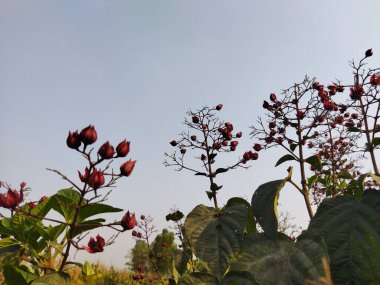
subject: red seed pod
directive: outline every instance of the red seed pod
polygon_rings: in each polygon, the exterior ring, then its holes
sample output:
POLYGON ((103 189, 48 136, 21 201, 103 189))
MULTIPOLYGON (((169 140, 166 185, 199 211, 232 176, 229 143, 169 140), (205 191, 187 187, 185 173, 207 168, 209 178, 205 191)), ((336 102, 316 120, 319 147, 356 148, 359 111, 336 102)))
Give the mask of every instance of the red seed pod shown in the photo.
POLYGON ((124 230, 130 230, 134 228, 137 224, 137 220, 136 219, 135 214, 132 214, 132 216, 128 210, 127 213, 123 216, 121 221, 120 223, 124 230))
POLYGON ((192 117, 192 121, 194 124, 198 124, 199 122, 200 121, 198 116, 194 116, 192 117))
POLYGON ((69 134, 66 141, 68 147, 74 149, 78 149, 80 147, 81 143, 80 137, 79 136, 78 131, 76 131, 73 133, 69 132, 69 134))
POLYGON ((225 140, 223 141, 222 142, 223 147, 224 146, 228 146, 228 142, 229 141, 225 140))
POLYGON ((256 143, 255 145, 254 143, 253 149, 258 152, 259 151, 263 148, 262 147, 261 145, 256 143))
POLYGON ((170 142, 171 145, 175 147, 177 144, 178 143, 174 140, 170 142))
POLYGON ((196 141, 197 139, 196 135, 193 135, 190 137, 192 141, 196 141))
POLYGON ((202 161, 206 160, 207 156, 206 158, 206 155, 202 154, 200 158, 202 161))
POLYGON ((112 145, 111 146, 107 140, 99 149, 98 152, 99 156, 104 159, 111 159, 115 153, 114 147, 112 145))
POLYGON ((368 49, 367 51, 366 49, 365 56, 366 57, 371 57, 373 54, 372 49, 368 49))
POLYGON ((265 109, 269 109, 270 108, 270 104, 266 101, 264 100, 263 104, 263 108, 265 109))
POLYGON ((181 147, 180 152, 181 154, 185 154, 186 153, 186 149, 182 148, 181 147))
POLYGON ((230 151, 235 151, 236 150, 236 146, 230 146, 230 151))
POLYGON ((275 128, 276 124, 273 120, 272 122, 269 123, 269 128, 273 128, 271 129, 275 128))
POLYGON ((231 145, 230 143, 231 147, 235 147, 236 148, 238 144, 238 141, 231 141, 231 145))
POLYGON ((97 139, 97 133, 94 127, 95 126, 90 125, 89 126, 83 129, 80 133, 80 139, 85 145, 89 145, 95 143, 97 139))
POLYGON ((135 166, 136 160, 132 161, 130 158, 130 160, 124 163, 120 166, 120 175, 129 177, 132 172, 135 166))
POLYGON ((214 108, 218 111, 220 111, 223 107, 223 105, 221 104, 219 104, 214 108))
POLYGON ((127 156, 130 150, 130 141, 122 140, 124 141, 120 142, 116 148, 116 150, 118 157, 123 157, 127 156))
POLYGON ((240 131, 236 133, 236 137, 239 138, 243 137, 242 136, 242 132, 240 131))
POLYGON ((270 96, 270 100, 273 102, 277 101, 276 100, 276 95, 273 93, 271 93, 270 96))

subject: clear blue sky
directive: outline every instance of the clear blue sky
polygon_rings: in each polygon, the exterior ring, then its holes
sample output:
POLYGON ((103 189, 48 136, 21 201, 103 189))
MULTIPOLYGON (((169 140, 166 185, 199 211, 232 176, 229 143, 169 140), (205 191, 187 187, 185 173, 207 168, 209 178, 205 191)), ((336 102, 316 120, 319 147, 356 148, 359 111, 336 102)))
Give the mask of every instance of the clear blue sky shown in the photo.
MULTIPOLYGON (((81 129, 91 123, 95 125, 99 136, 99 145, 108 139, 115 145, 124 138, 132 141, 130 157, 138 161, 132 176, 121 182, 108 201, 127 210, 152 215, 159 229, 166 227, 165 216, 174 205, 186 213, 199 203, 212 204, 206 199, 207 181, 188 173, 178 173, 162 165, 164 152, 172 150, 169 143, 183 128, 181 122, 186 111, 206 105, 224 104, 222 119, 232 121, 236 129, 243 130, 245 141, 240 148, 241 153, 253 144, 248 138, 249 127, 262 112, 261 103, 272 91, 277 92, 304 78, 305 74, 318 77, 322 83, 336 78, 349 80, 352 76, 347 61, 362 56, 366 48, 373 48, 374 54, 371 62, 378 67, 380 60, 380 1, 336 0, 305 1, 301 0, 282 1, 202 0, 180 1, 139 0, 133 1, 94 0, 82 1, 1 0, 0 8, 0 179, 15 185, 24 180, 33 189, 30 198, 37 199, 67 186, 60 178, 46 171, 45 167, 56 168, 77 179, 76 169, 82 169, 84 164, 80 156, 66 147, 65 141, 69 130, 81 129)), ((287 165, 275 169, 274 164, 279 155, 277 151, 269 151, 247 171, 239 170, 227 174, 217 181, 224 186, 219 197, 223 203, 231 196, 243 196, 250 200, 252 193, 261 183, 284 177, 287 165)), ((79 260, 87 258, 121 266, 133 242, 128 232, 101 255, 77 254, 79 260)), ((283 209, 298 217, 296 221, 303 225, 307 222, 306 210, 295 189, 284 189, 280 199, 283 209)), ((93 236, 99 232, 106 236, 111 233, 95 231, 93 236)))

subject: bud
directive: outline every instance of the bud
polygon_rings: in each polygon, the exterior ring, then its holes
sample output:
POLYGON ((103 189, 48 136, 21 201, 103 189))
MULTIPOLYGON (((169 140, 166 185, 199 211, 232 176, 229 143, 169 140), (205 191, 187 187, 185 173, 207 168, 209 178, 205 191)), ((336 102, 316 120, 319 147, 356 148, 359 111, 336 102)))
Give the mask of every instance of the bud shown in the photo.
POLYGON ((133 230, 132 232, 132 236, 136 237, 137 235, 137 231, 133 230))
POLYGON ((174 140, 169 143, 174 147, 177 145, 177 142, 174 140))
POLYGON ((130 150, 130 142, 125 140, 121 142, 120 142, 116 148, 116 150, 118 157, 123 157, 127 156, 130 150))
POLYGON ((43 202, 45 200, 49 198, 47 196, 43 196, 39 199, 39 203, 43 202))
POLYGON ((21 189, 25 188, 26 184, 27 183, 23 181, 23 182, 20 183, 20 187, 21 189))
POLYGON ((195 116, 192 117, 192 121, 194 124, 198 124, 200 120, 199 121, 199 117, 195 116))
POLYGON ((68 147, 74 149, 78 149, 81 144, 81 141, 77 130, 73 133, 69 132, 69 134, 66 141, 68 147))
POLYGON ((223 105, 221 104, 219 104, 214 108, 218 111, 220 111, 222 109, 223 105))
POLYGON ((263 148, 262 147, 260 144, 256 143, 256 145, 255 143, 253 147, 255 151, 259 151, 263 148))
POLYGON ((273 102, 277 101, 276 100, 276 95, 273 93, 271 93, 270 96, 270 100, 273 102))
POLYGON ((83 129, 80 133, 80 139, 85 145, 89 145, 95 143, 97 139, 97 133, 95 130, 94 126, 90 125, 89 126, 83 129))
POLYGON ((230 146, 230 151, 235 151, 236 150, 236 146, 230 146))
POLYGON ((366 57, 371 57, 373 54, 372 49, 368 49, 367 51, 366 49, 365 56, 366 57))
POLYGON ((264 100, 263 104, 263 108, 265 109, 269 109, 270 105, 267 101, 264 100))
POLYGON ((128 210, 127 212, 123 217, 121 221, 121 226, 122 226, 124 230, 130 230, 134 228, 137 224, 136 218, 134 213, 132 216, 128 210))
POLYGON ((196 141, 197 137, 196 139, 196 135, 193 135, 190 137, 192 141, 196 141))
POLYGON ((236 135, 237 138, 241 138, 242 136, 242 132, 240 131, 241 132, 237 132, 236 135))
POLYGON ((23 189, 19 190, 21 191, 19 192, 15 190, 9 189, 8 190, 6 194, 0 194, 0 207, 2 207, 10 209, 15 209, 15 207, 19 205, 23 200, 23 189))
POLYGON ((37 205, 33 202, 29 202, 27 203, 30 208, 31 209, 32 209, 37 205))
POLYGON ((138 238, 142 238, 142 234, 139 232, 137 232, 136 237, 138 238))
POLYGON ((186 152, 186 149, 182 148, 181 150, 180 148, 180 153, 183 154, 187 153, 186 152))
POLYGON ((95 240, 92 236, 88 242, 88 246, 83 246, 81 247, 90 253, 103 252, 105 244, 105 242, 104 238, 99 235, 96 236, 96 242, 95 240))
POLYGON ((115 152, 114 147, 112 145, 111 146, 107 140, 103 145, 99 148, 98 153, 99 154, 101 158, 105 159, 109 159, 113 158, 113 156, 115 152))
POLYGON ((132 172, 134 168, 136 161, 137 160, 132 161, 130 158, 130 160, 124 163, 120 166, 120 174, 123 176, 127 176, 128 178, 132 172))
POLYGON ((231 147, 235 147, 236 148, 238 144, 238 141, 231 141, 231 145, 230 143, 231 147))
POLYGON ((93 171, 88 178, 88 185, 94 189, 96 189, 103 185, 105 182, 104 176, 100 168, 99 170, 94 169, 93 171))
POLYGON ((228 142, 229 141, 225 140, 223 141, 222 142, 223 147, 224 146, 228 146, 228 142))
POLYGON ((202 161, 206 160, 206 155, 202 154, 200 158, 202 161))
POLYGON ((140 218, 141 220, 145 220, 146 216, 145 218, 145 215, 141 215, 140 218))
POLYGON ((273 121, 269 123, 269 128, 275 128, 276 127, 276 123, 273 121))

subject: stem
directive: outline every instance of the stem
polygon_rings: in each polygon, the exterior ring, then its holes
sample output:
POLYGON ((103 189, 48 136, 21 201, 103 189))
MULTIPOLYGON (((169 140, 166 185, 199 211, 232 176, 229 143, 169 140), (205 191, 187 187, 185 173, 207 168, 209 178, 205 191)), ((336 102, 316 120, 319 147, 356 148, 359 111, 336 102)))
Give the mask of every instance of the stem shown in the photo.
POLYGON ((299 107, 297 95, 298 93, 298 86, 295 86, 295 93, 297 117, 297 132, 298 136, 299 156, 299 162, 301 174, 302 195, 303 195, 308 212, 310 219, 313 217, 313 212, 310 201, 309 196, 309 190, 307 186, 305 170, 305 164, 303 152, 303 146, 302 142, 303 138, 302 139, 301 121, 300 116, 298 116, 299 107))

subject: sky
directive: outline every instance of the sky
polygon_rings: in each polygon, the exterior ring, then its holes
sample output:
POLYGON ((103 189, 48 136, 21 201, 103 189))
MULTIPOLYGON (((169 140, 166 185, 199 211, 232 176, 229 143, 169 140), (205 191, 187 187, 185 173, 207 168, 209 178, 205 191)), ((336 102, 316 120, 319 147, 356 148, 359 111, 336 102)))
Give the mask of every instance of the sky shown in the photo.
MULTIPOLYGON (((241 130, 244 134, 233 160, 254 144, 249 137, 250 127, 263 112, 261 105, 271 92, 277 92, 303 79, 306 74, 328 83, 337 78, 348 81, 353 80, 348 61, 361 58, 367 48, 372 48, 374 53, 370 63, 379 67, 380 57, 380 1, 358 0, 317 1, 292 0, 286 1, 202 0, 180 1, 158 0, 119 1, 113 0, 49 0, 0 0, 0 179, 17 187, 22 180, 32 189, 28 199, 35 200, 44 195, 50 195, 69 185, 54 173, 48 172, 45 168, 56 168, 77 181, 77 171, 85 167, 84 159, 65 145, 68 132, 82 129, 90 124, 94 124, 98 134, 97 148, 108 139, 113 146, 124 139, 131 140, 131 151, 127 158, 137 159, 137 163, 132 175, 120 181, 107 202, 115 206, 140 214, 151 215, 158 230, 171 226, 165 220, 165 216, 174 206, 187 214, 198 204, 212 205, 205 193, 208 187, 207 179, 163 166, 164 153, 173 150, 169 144, 184 128, 182 123, 186 112, 206 106, 224 105, 219 118, 233 123, 236 130, 241 130)), ((282 153, 272 149, 265 153, 247 170, 229 171, 216 182, 225 186, 220 191, 219 200, 222 204, 235 195, 250 200, 253 192, 260 184, 285 177, 288 164, 274 168, 275 163, 282 153)), ((122 268, 130 249, 135 243, 127 231, 101 254, 78 253, 75 260, 99 261, 122 268)), ((306 208, 297 190, 287 187, 281 192, 280 209, 294 217, 297 224, 306 228, 308 220, 306 208)), ((108 238, 113 232, 96 229, 91 235, 101 234, 108 238)), ((121 218, 121 213, 109 216, 109 221, 121 218)), ((115 170, 126 160, 114 162, 115 170)))

